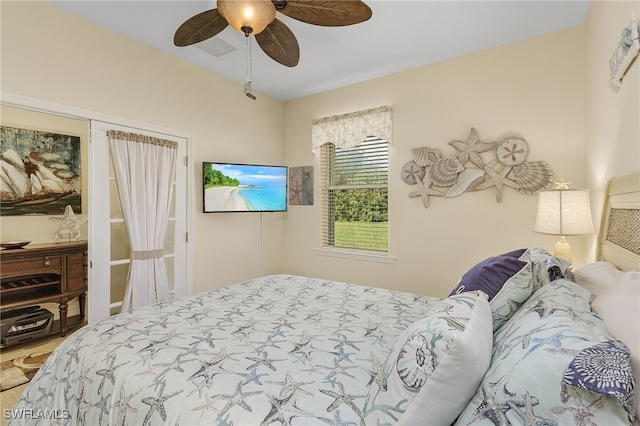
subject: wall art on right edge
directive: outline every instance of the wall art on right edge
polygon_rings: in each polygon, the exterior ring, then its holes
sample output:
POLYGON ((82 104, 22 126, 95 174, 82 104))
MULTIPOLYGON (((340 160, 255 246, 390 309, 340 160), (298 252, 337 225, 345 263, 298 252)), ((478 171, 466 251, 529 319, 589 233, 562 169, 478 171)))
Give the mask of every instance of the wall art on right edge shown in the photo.
POLYGON ((313 166, 304 166, 300 167, 289 167, 289 205, 313 205, 313 200, 314 196, 313 191, 313 166))
POLYGON ((620 87, 624 76, 638 55, 640 48, 640 44, 638 27, 637 14, 635 10, 632 13, 631 24, 622 30, 620 40, 616 46, 609 62, 611 78, 611 83, 616 87, 620 87))

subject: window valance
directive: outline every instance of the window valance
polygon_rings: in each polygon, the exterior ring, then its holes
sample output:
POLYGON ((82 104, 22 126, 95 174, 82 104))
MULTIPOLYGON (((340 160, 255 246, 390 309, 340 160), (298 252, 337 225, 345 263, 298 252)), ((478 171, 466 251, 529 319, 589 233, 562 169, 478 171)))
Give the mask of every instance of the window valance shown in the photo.
POLYGON ((391 106, 383 106, 381 107, 344 114, 315 119, 312 122, 312 150, 315 154, 320 147, 327 143, 333 143, 336 147, 343 148, 348 148, 357 145, 365 140, 369 136, 373 136, 391 142, 392 134, 392 110, 391 106))

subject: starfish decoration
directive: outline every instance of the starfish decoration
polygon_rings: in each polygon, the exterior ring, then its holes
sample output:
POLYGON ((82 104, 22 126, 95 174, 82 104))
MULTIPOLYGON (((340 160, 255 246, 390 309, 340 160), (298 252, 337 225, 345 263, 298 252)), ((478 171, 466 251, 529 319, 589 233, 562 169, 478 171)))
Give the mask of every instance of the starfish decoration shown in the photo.
POLYGON ((238 382, 238 383, 234 394, 224 394, 216 395, 215 397, 229 400, 220 412, 219 416, 222 416, 228 412, 234 405, 238 405, 247 411, 252 412, 252 408, 245 402, 245 398, 251 396, 256 395, 261 393, 261 391, 246 392, 242 392, 242 381, 238 382))
POLYGON ((110 359, 106 368, 96 370, 96 374, 103 377, 98 387, 97 394, 101 394, 106 380, 108 379, 113 386, 115 383, 115 377, 114 373, 116 369, 128 363, 129 361, 113 366, 115 358, 110 358, 110 359))
POLYGON ((488 143, 478 141, 478 134, 476 129, 472 127, 467 142, 456 140, 449 142, 449 145, 453 146, 456 150, 460 152, 458 159, 461 164, 465 165, 469 160, 480 169, 483 168, 484 163, 479 154, 490 150, 494 148, 496 144, 496 141, 488 143))
POLYGON ((190 376, 187 380, 192 381, 199 377, 203 378, 205 383, 210 384, 212 380, 215 376, 224 372, 225 370, 219 364, 223 361, 218 359, 211 362, 207 362, 200 360, 202 366, 197 372, 190 376))
POLYGON ((222 348, 219 352, 219 353, 215 355, 215 358, 211 360, 214 361, 219 361, 221 362, 227 359, 229 359, 233 361, 240 361, 232 356, 236 355, 240 355, 242 353, 240 352, 235 352, 227 353, 226 348, 222 348))
POLYGON ((330 412, 333 411, 341 405, 344 404, 351 408, 357 414, 361 417, 362 415, 360 408, 354 404, 353 400, 357 398, 363 398, 367 395, 356 395, 346 394, 344 386, 341 382, 338 382, 339 392, 340 393, 329 390, 320 389, 320 393, 321 392, 336 399, 332 403, 326 410, 330 412))
POLYGON ((441 196, 445 195, 436 190, 430 188, 431 184, 428 172, 423 179, 416 178, 416 183, 418 186, 418 190, 411 192, 409 195, 410 198, 421 197, 424 207, 428 208, 430 203, 429 196, 441 196))
POLYGON ((143 422, 143 425, 149 425, 154 412, 157 411, 163 421, 167 421, 167 416, 166 411, 164 406, 164 402, 182 392, 184 390, 179 390, 175 392, 168 395, 163 395, 166 383, 164 381, 161 386, 160 390, 156 397, 147 397, 142 399, 142 403, 149 405, 149 410, 147 413, 143 422))
POLYGON ((345 352, 344 348, 341 347, 337 352, 328 352, 333 355, 334 355, 339 362, 343 361, 354 362, 349 357, 355 353, 351 353, 345 352))
POLYGON ((135 396, 143 390, 141 389, 134 393, 126 394, 124 383, 122 383, 120 387, 119 398, 114 404, 114 406, 117 410, 118 414, 118 424, 127 424, 126 419, 127 412, 130 411, 134 413, 137 412, 137 408, 133 407, 131 404, 131 402, 135 396))
POLYGON ((249 321, 244 325, 240 326, 238 326, 238 329, 231 333, 241 336, 242 340, 245 340, 253 330, 254 332, 253 327, 255 326, 256 322, 254 318, 255 317, 251 317, 249 321))
POLYGON ((522 356, 522 359, 526 358, 533 352, 539 348, 545 346, 550 346, 553 348, 558 348, 562 347, 562 341, 565 339, 572 339, 587 340, 586 338, 579 336, 563 335, 569 330, 563 330, 555 334, 547 337, 536 337, 531 339, 532 346, 527 353, 522 356))
POLYGON ((145 347, 136 352, 141 356, 143 363, 147 360, 154 358, 160 350, 167 348, 166 342, 175 337, 177 331, 173 330, 170 333, 162 337, 158 340, 153 340, 145 347))
POLYGON ((143 339, 137 339, 135 335, 132 335, 127 338, 121 342, 112 342, 110 346, 111 350, 111 353, 113 353, 118 349, 125 347, 130 349, 134 349, 132 343, 139 341, 143 339))
MULTIPOLYGON (((183 352, 177 355, 174 361, 170 361, 165 363, 161 363, 155 364, 155 367, 160 367, 160 366, 164 367, 162 371, 158 373, 158 377, 162 377, 172 370, 175 370, 179 372, 183 373, 184 371, 182 367, 184 364, 186 362, 181 359, 188 354, 183 352)), ((189 360, 189 362, 194 360, 189 360)))
POLYGON ((293 205, 302 205, 302 183, 301 181, 302 177, 297 175, 301 175, 301 169, 299 169, 294 171, 295 175, 289 179, 289 203, 293 205))
POLYGON ((80 240, 82 235, 79 227, 89 219, 85 216, 76 216, 71 206, 72 205, 66 205, 63 216, 50 216, 49 218, 51 221, 59 223, 58 228, 54 234, 53 238, 55 242, 59 242, 63 240, 64 236, 68 235, 69 239, 73 241, 80 240))
POLYGON ((72 361, 75 361, 76 365, 80 363, 79 353, 83 348, 88 347, 91 345, 82 345, 84 346, 79 346, 66 352, 66 355, 70 355, 64 368, 65 371, 69 371, 72 361))
POLYGON ((560 181, 554 183, 556 186, 555 190, 556 189, 569 189, 570 182, 564 180, 566 179, 562 178, 561 177, 560 181))
POLYGON ((493 397, 490 397, 491 392, 488 388, 488 384, 484 382, 479 389, 477 394, 473 397, 472 402, 476 403, 476 407, 471 418, 469 420, 468 424, 482 421, 488 418, 493 425, 506 425, 510 424, 506 417, 503 409, 500 404, 497 404, 493 397))
POLYGON ((264 376, 268 376, 268 374, 258 374, 257 372, 257 368, 253 368, 249 373, 234 373, 237 375, 244 377, 244 381, 242 381, 243 386, 252 382, 262 386, 263 384, 261 381, 261 377, 264 376))
POLYGON ((510 186, 517 189, 517 184, 506 177, 509 172, 511 171, 511 167, 505 167, 502 171, 498 173, 491 167, 484 167, 485 172, 490 176, 490 179, 480 184, 476 187, 477 191, 495 186, 496 188, 496 202, 501 203, 503 198, 502 193, 504 185, 510 186))
POLYGON ((270 334, 267 338, 267 340, 263 342, 257 341, 249 342, 255 344, 256 344, 254 351, 255 352, 259 354, 263 352, 267 347, 271 347, 279 349, 282 348, 276 344, 286 342, 286 340, 281 340, 273 341, 273 338, 270 334))
POLYGON ((104 414, 108 415, 109 413, 111 394, 108 394, 110 395, 100 397, 100 401, 93 405, 95 407, 100 409, 99 416, 99 423, 103 425, 103 416, 104 414))
POLYGON ((211 399, 208 394, 205 395, 206 403, 204 404, 193 408, 192 411, 202 411, 200 418, 201 420, 207 410, 208 411, 213 411, 217 412, 218 410, 214 407, 214 403, 218 400, 215 398, 211 399))
POLYGON ((279 397, 283 398, 290 394, 292 394, 298 391, 307 395, 313 396, 313 394, 301 388, 301 386, 314 383, 312 382, 294 382, 291 376, 290 372, 287 372, 284 382, 279 382, 269 381, 269 383, 275 384, 282 385, 282 389, 280 390, 279 397))
POLYGON ((288 354, 295 355, 299 354, 303 359, 308 361, 311 360, 311 353, 314 349, 310 343, 311 343, 310 339, 306 339, 294 344, 294 348, 288 354))
POLYGON ((276 323, 271 323, 277 326, 272 329, 279 329, 283 327, 287 327, 293 330, 295 330, 295 327, 285 318, 280 318, 278 322, 276 323))
POLYGON ((265 394, 271 405, 270 411, 260 424, 260 426, 266 426, 278 421, 283 425, 291 425, 291 421, 294 417, 311 416, 311 414, 302 410, 296 406, 296 400, 292 400, 294 396, 294 392, 283 398, 278 398, 269 394, 265 394))
POLYGON ((339 363, 339 362, 335 357, 334 359, 334 367, 332 368, 329 366, 325 366, 323 367, 331 371, 326 375, 326 379, 342 374, 352 378, 356 378, 345 370, 356 368, 356 366, 342 367, 339 363))
POLYGON ((387 380, 384 374, 384 363, 372 352, 370 352, 371 367, 368 372, 370 377, 370 379, 367 385, 368 387, 375 381, 383 392, 387 390, 387 380))
POLYGON ((342 334, 340 339, 338 339, 330 338, 328 339, 339 343, 333 348, 335 349, 339 349, 346 345, 351 347, 359 351, 360 349, 354 344, 358 343, 362 343, 364 341, 352 341, 347 338, 348 337, 343 334, 342 334))
POLYGON ((245 369, 250 370, 256 368, 261 365, 263 365, 267 367, 273 371, 277 371, 276 367, 273 364, 273 362, 281 361, 285 361, 285 359, 268 359, 268 354, 265 350, 261 358, 251 357, 244 357, 249 360, 253 361, 255 363, 245 369))
POLYGON ((548 304, 543 300, 538 300, 535 305, 530 308, 528 312, 536 312, 539 316, 540 320, 546 318, 553 314, 557 311, 564 312, 565 310, 557 306, 548 304))
POLYGON ((531 396, 528 391, 523 395, 524 403, 522 405, 509 401, 507 403, 516 414, 521 417, 525 425, 540 425, 551 426, 556 425, 556 422, 536 415, 533 412, 533 406, 538 404, 537 398, 531 396), (520 405, 522 408, 521 410, 520 405))
POLYGON ((150 362, 149 365, 146 370, 142 370, 142 368, 137 374, 136 372, 135 376, 143 375, 141 376, 153 376, 155 372, 153 366, 150 362))
POLYGON ((597 424, 593 420, 594 414, 597 410, 602 408, 608 396, 602 395, 594 401, 586 405, 584 399, 576 394, 580 391, 579 390, 570 386, 563 385, 561 400, 566 402, 569 398, 574 402, 575 406, 573 407, 567 407, 559 406, 551 407, 550 411, 555 414, 560 415, 568 411, 572 413, 575 426, 593 426, 597 424))

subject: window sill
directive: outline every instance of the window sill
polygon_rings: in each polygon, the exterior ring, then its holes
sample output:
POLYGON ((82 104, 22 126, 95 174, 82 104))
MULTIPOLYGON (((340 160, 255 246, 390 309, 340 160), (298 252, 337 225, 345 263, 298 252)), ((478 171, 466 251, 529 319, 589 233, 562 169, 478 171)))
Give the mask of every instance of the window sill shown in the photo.
POLYGON ((373 252, 362 250, 349 249, 319 248, 313 249, 314 254, 321 256, 337 257, 339 258, 364 261, 380 263, 392 264, 396 262, 397 258, 385 252, 373 252))

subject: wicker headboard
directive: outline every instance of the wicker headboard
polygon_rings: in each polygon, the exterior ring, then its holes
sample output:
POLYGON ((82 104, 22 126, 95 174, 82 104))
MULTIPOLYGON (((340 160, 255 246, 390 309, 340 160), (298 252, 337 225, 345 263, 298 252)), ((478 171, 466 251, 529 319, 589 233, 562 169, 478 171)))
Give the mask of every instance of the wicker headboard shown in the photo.
POLYGON ((598 239, 597 260, 604 260, 610 262, 623 271, 640 270, 640 170, 628 175, 611 179, 608 184, 605 193, 602 220, 598 239))

